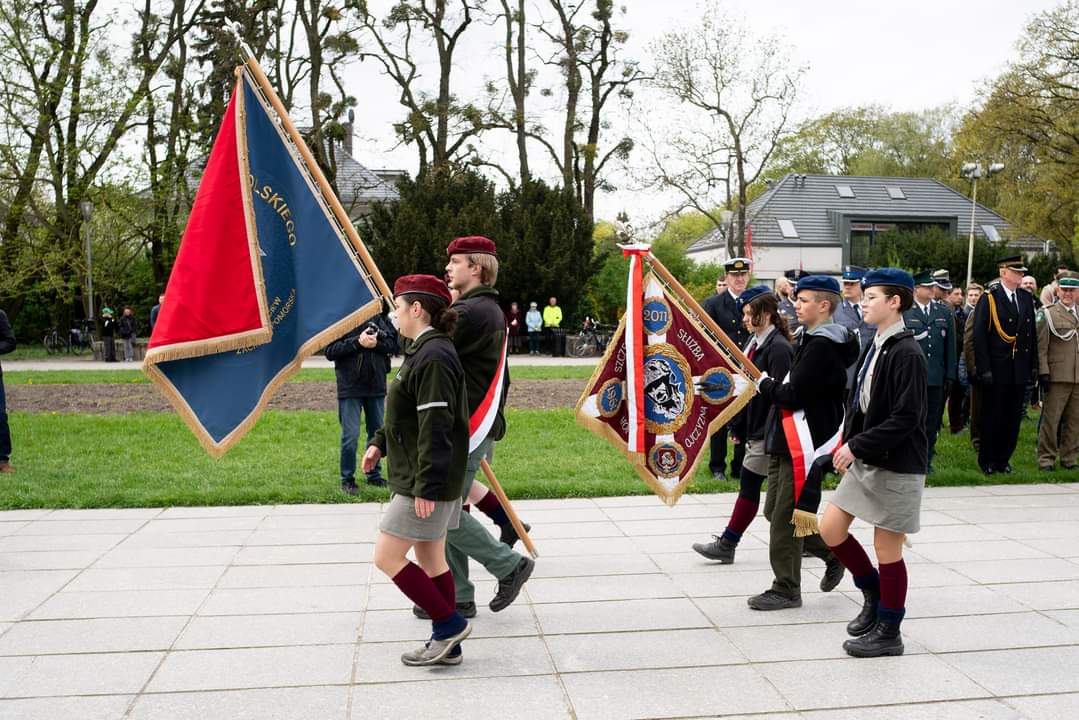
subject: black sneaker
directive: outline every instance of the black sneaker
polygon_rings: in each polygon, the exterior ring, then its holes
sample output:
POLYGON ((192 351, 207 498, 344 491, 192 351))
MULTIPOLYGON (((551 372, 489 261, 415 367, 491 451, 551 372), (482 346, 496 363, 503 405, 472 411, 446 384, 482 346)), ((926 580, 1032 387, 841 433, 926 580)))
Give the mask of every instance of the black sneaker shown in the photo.
MULTIPOLYGON (((477 607, 475 602, 458 603, 456 605, 456 610, 464 617, 468 619, 476 617, 477 613, 477 607)), ((412 611, 415 617, 425 620, 431 619, 427 612, 417 605, 413 605, 412 611)))
POLYGON ((376 475, 374 476, 370 476, 366 478, 366 484, 373 487, 386 487, 387 483, 385 479, 380 475, 376 475))
POLYGON ((341 488, 344 493, 351 496, 356 496, 358 493, 358 487, 354 478, 346 478, 341 481, 341 488))
POLYGON ((718 561, 721 564, 729 564, 733 563, 737 544, 719 535, 713 535, 714 541, 707 543, 694 543, 691 548, 707 559, 718 561))
POLYGON ((802 607, 802 601, 800 597, 792 598, 783 595, 770 589, 765 592, 747 599, 747 603, 752 609, 762 611, 769 611, 802 607))
MULTIPOLYGON (((500 526, 500 541, 512 548, 519 541, 519 536, 512 524, 513 523, 508 523, 500 526)), ((530 533, 531 526, 527 523, 522 523, 525 531, 530 533)))
POLYGON ((496 595, 488 605, 492 612, 500 612, 514 602, 523 586, 534 570, 535 563, 530 557, 522 557, 517 566, 508 576, 499 580, 496 595))

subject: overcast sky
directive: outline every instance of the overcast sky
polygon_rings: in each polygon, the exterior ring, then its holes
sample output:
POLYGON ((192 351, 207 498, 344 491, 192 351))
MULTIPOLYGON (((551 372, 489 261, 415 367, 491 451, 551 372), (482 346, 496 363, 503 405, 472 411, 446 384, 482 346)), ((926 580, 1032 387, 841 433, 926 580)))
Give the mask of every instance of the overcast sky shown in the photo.
MULTIPOLYGON (((1055 0, 852 0, 727 0, 724 4, 733 15, 743 17, 756 32, 781 34, 791 44, 795 60, 808 66, 797 114, 803 118, 839 107, 878 103, 895 110, 918 110, 955 101, 962 106, 975 102, 979 86, 999 73, 1016 54, 1015 45, 1032 15, 1060 4, 1055 0)), ((358 97, 356 158, 370 167, 393 167, 415 172, 418 155, 413 147, 394 148, 392 123, 403 116, 393 84, 378 72, 377 63, 367 62, 348 69, 349 89, 358 97)), ((620 24, 632 34, 626 56, 649 63, 649 45, 667 31, 690 23, 701 14, 701 5, 694 0, 623 0, 627 11, 620 24)), ((487 76, 502 82, 497 30, 479 28, 466 38, 453 79, 455 92, 464 98, 475 97, 487 76)), ((674 202, 671 197, 631 191, 628 179, 616 178, 621 190, 608 194, 597 194, 597 217, 612 218, 621 210, 629 210, 637 225, 657 217, 674 202)), ((507 134, 487 139, 484 149, 514 173, 517 165, 512 139, 507 134)), ((533 97, 533 108, 540 112, 556 102, 533 97)), ((542 15, 547 2, 532 1, 532 18, 542 15)), ((539 85, 557 87, 557 78, 548 74, 539 85)), ((616 131, 624 126, 625 118, 612 116, 616 131)), ((542 159, 540 146, 532 147, 530 158, 542 159)), ((549 164, 538 171, 552 177, 555 170, 549 164)), ((371 2, 376 9, 390 2, 371 2)), ((429 68, 431 83, 438 76, 429 68)), ((543 115, 556 123, 555 115, 543 115)))

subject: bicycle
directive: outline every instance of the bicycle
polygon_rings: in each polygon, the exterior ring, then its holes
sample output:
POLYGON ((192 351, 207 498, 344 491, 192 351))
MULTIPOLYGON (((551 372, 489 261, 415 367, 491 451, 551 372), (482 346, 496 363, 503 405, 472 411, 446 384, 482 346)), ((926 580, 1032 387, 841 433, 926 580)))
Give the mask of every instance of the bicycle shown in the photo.
POLYGON ((64 338, 55 327, 49 329, 42 342, 46 350, 47 354, 51 355, 66 352, 69 346, 65 338, 64 338))
POLYGON ((80 321, 78 327, 72 327, 69 332, 69 348, 72 353, 76 354, 80 354, 88 350, 92 351, 94 341, 93 324, 84 319, 80 321))
POLYGON ((607 332, 609 326, 605 326, 594 323, 586 323, 579 334, 578 339, 569 354, 574 357, 588 357, 602 355, 611 339, 611 333, 607 332))

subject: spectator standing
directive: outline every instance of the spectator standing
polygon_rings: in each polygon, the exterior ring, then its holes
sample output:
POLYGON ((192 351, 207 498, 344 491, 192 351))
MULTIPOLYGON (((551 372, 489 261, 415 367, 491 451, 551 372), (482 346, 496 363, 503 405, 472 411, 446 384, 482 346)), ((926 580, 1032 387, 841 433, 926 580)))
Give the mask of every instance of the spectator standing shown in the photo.
POLYGON ((797 316, 792 295, 793 283, 797 281, 801 271, 791 270, 786 271, 785 275, 776 280, 776 292, 779 298, 779 312, 787 322, 788 328, 793 339, 801 326, 797 316))
POLYGON ((540 339, 543 326, 543 319, 541 314, 538 310, 538 303, 534 301, 530 303, 530 307, 525 319, 529 340, 529 355, 539 355, 540 339))
POLYGON ((124 361, 131 362, 135 360, 135 345, 137 333, 136 321, 131 308, 125 305, 118 323, 120 335, 124 343, 124 361))
POLYGON ((108 307, 102 308, 102 328, 103 354, 105 362, 116 362, 115 343, 115 336, 117 324, 113 316, 113 311, 108 307))
POLYGON ((1069 267, 1061 265, 1056 268, 1053 282, 1046 285, 1042 290, 1039 298, 1043 307, 1055 303, 1059 298, 1058 290, 1060 277, 1069 272, 1069 267))
POLYGON ((563 354, 559 352, 560 347, 559 338, 563 316, 562 309, 558 306, 556 297, 550 297, 548 306, 544 308, 543 315, 544 331, 548 338, 552 356, 557 356, 563 354))
POLYGON ((958 434, 967 425, 969 414, 969 383, 963 347, 964 329, 966 325, 967 311, 965 305, 965 297, 962 287, 953 287, 948 296, 948 301, 952 309, 955 325, 956 354, 958 359, 957 372, 957 380, 951 385, 947 400, 947 408, 949 420, 949 429, 952 434, 958 434))
POLYGON ((1039 431, 1037 458, 1039 469, 1043 471, 1054 471, 1058 455, 1063 469, 1072 470, 1079 468, 1079 311, 1076 306, 1076 296, 1079 291, 1079 273, 1064 272, 1057 280, 1059 301, 1042 309, 1037 316, 1039 379, 1044 396, 1044 403, 1039 431))
MULTIPOLYGON (((10 463, 10 456, 12 449, 12 445, 6 407, 6 398, 3 380, 3 372, 2 365, 0 365, 0 473, 13 473, 14 469, 10 463)), ((8 354, 16 349, 16 340, 7 316, 4 311, 0 309, 0 355, 8 354)))
POLYGON ((164 294, 160 294, 158 299, 158 303, 151 308, 149 320, 149 328, 151 335, 154 328, 164 300, 164 294))
MULTIPOLYGON (((326 359, 334 362, 337 385, 339 420, 341 427, 339 470, 342 491, 349 495, 356 495, 358 491, 355 479, 357 445, 360 427, 361 413, 366 422, 366 437, 368 445, 383 424, 387 388, 386 377, 390 369, 390 359, 398 350, 398 334, 385 315, 377 315, 326 347, 326 359)), ((383 487, 387 484, 381 473, 380 462, 376 461, 370 471, 365 473, 367 485, 383 487)))
POLYGON ((510 308, 505 314, 509 340, 509 353, 519 353, 521 350, 523 335, 522 331, 523 327, 521 313, 517 302, 512 302, 510 308))

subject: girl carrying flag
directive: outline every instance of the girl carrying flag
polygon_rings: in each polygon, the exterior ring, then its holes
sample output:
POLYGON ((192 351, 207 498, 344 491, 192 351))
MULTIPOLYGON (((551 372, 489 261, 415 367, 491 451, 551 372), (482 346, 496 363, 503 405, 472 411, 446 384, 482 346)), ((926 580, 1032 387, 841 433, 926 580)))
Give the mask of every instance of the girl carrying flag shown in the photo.
POLYGON ((925 429, 927 406, 927 362, 911 332, 905 325, 902 313, 912 306, 914 281, 909 272, 887 267, 866 273, 862 306, 865 321, 878 327, 875 338, 861 353, 844 429, 844 442, 833 454, 834 468, 844 476, 823 516, 820 528, 821 536, 850 573, 864 596, 863 610, 846 627, 852 638, 843 644, 847 653, 858 658, 904 654, 900 626, 906 610, 907 572, 902 553, 905 535, 919 531, 921 500, 927 467, 927 439, 925 429), (878 568, 874 567, 863 547, 847 532, 855 516, 872 525, 878 568))

